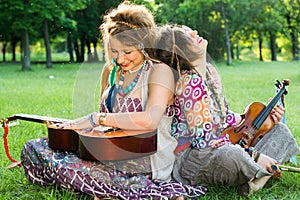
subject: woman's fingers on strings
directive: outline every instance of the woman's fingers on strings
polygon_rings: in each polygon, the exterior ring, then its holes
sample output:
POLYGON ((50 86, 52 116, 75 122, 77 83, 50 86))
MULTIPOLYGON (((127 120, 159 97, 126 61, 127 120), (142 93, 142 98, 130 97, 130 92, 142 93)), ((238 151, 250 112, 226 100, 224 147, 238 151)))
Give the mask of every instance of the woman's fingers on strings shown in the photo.
POLYGON ((283 115, 285 111, 285 109, 282 105, 278 104, 277 104, 275 108, 277 112, 278 112, 283 115))
POLYGON ((272 111, 271 116, 273 119, 275 123, 275 124, 279 123, 280 119, 281 121, 282 116, 283 115, 275 111, 272 111))
MULTIPOLYGON (((274 120, 275 124, 279 123, 283 116, 285 111, 285 109, 282 105, 278 104, 276 104, 276 106, 272 109, 271 114, 272 119, 274 120)), ((269 98, 269 103, 272 99, 273 98, 269 98)))
POLYGON ((73 127, 74 125, 74 123, 70 122, 66 122, 68 123, 58 124, 56 124, 56 126, 61 128, 62 129, 73 129, 77 127, 73 127))
POLYGON ((57 123, 47 121, 47 123, 46 123, 48 128, 56 128, 56 125, 57 123))
POLYGON ((46 121, 46 124, 48 127, 53 125, 55 123, 51 121, 46 121))
POLYGON ((60 129, 62 124, 54 123, 47 123, 48 128, 59 129, 60 129))
POLYGON ((70 122, 60 123, 56 123, 50 122, 52 123, 47 123, 48 128, 59 129, 72 129, 72 123, 70 122))
MULTIPOLYGON (((273 111, 277 111, 282 114, 284 113, 285 109, 283 106, 277 103, 275 107, 274 106, 273 111)), ((268 102, 271 102, 272 98, 271 99, 270 97, 268 102)))

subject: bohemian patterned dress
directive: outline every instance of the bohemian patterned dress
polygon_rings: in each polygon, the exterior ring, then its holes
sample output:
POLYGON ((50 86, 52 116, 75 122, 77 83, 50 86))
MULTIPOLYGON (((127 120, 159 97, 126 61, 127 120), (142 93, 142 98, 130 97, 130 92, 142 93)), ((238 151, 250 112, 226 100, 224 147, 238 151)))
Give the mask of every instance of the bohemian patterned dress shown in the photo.
MULTIPOLYGON (((25 170, 26 176, 30 182, 43 185, 56 185, 62 188, 69 189, 75 192, 84 193, 102 198, 133 199, 169 199, 183 195, 193 197, 200 196, 205 193, 206 188, 201 186, 192 187, 188 185, 171 181, 171 174, 175 158, 173 151, 177 145, 177 141, 170 134, 171 125, 173 114, 173 106, 169 105, 157 129, 158 133, 158 143, 157 152, 151 156, 122 161, 99 161, 95 162, 83 160, 75 153, 55 151, 49 148, 47 138, 42 138, 28 141, 23 148, 21 154, 22 164, 25 170)), ((148 60, 145 66, 144 66, 139 80, 136 86, 142 86, 142 99, 131 98, 130 93, 124 97, 116 99, 112 112, 142 112, 147 98, 147 79, 149 71, 153 69, 153 63, 148 60)), ((100 106, 100 110, 104 108, 104 100, 100 106)))
MULTIPOLYGON (((234 125, 236 122, 233 113, 228 110, 225 98, 222 93, 222 85, 221 80, 217 72, 213 66, 208 63, 205 80, 194 71, 183 71, 181 76, 176 86, 175 111, 172 127, 172 134, 178 141, 178 145, 175 151, 177 155, 173 171, 173 176, 175 180, 183 183, 194 185, 200 184, 207 185, 217 185, 238 186, 246 183, 256 177, 257 178, 271 174, 258 165, 240 145, 231 144, 228 139, 223 138, 224 143, 217 148, 213 149, 211 145, 214 141, 222 139, 222 129, 228 125, 234 125)), ((255 146, 256 150, 273 158, 282 163, 286 162, 293 156, 300 152, 295 140, 287 127, 283 123, 279 123, 260 140, 255 146)))

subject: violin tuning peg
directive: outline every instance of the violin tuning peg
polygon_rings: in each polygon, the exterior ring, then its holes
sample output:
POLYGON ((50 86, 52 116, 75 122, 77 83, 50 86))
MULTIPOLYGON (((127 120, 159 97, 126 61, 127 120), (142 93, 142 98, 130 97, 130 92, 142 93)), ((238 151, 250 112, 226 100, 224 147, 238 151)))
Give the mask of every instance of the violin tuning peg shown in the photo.
POLYGON ((276 84, 280 85, 282 83, 278 80, 276 80, 276 84))
POLYGON ((290 80, 288 79, 284 79, 283 82, 284 85, 289 85, 290 84, 290 80))
POLYGON ((279 89, 281 86, 281 82, 278 80, 276 80, 275 86, 279 89))

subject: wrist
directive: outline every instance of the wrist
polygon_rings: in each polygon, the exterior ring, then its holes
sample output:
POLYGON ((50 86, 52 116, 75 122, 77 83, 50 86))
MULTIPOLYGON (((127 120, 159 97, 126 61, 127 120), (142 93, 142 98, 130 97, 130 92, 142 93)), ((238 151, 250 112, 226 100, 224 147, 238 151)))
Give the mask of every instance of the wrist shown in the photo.
POLYGON ((260 154, 254 147, 250 147, 245 149, 254 161, 257 162, 260 156, 260 154))
POLYGON ((97 113, 96 112, 92 112, 94 113, 91 113, 88 117, 89 122, 92 128, 97 127, 95 126, 99 126, 95 123, 97 122, 95 121, 97 113))
POLYGON ((98 116, 98 121, 97 119, 98 125, 105 125, 106 121, 107 113, 98 113, 97 118, 98 116))
POLYGON ((255 157, 254 155, 254 161, 257 162, 260 156, 260 154, 257 150, 255 157))

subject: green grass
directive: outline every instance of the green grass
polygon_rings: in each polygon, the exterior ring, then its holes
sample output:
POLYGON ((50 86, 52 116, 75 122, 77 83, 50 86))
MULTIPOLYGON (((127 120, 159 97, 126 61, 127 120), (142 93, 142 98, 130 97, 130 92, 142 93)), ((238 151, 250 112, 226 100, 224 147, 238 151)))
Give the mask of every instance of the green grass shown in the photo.
MULTIPOLYGON (((0 118, 7 117, 17 113, 23 113, 65 118, 73 118, 96 108, 98 101, 98 89, 99 75, 102 64, 86 64, 80 65, 76 64, 54 65, 54 69, 46 69, 44 65, 32 65, 32 70, 28 71, 21 71, 21 66, 17 64, 0 64, 0 118)), ((254 101, 259 101, 267 104, 269 98, 274 96, 274 84, 276 79, 281 80, 287 78, 291 80, 291 84, 288 87, 289 94, 285 97, 287 122, 297 141, 300 145, 300 122, 299 117, 300 109, 299 105, 300 99, 300 64, 296 62, 236 62, 229 66, 219 64, 218 69, 222 76, 224 87, 230 108, 235 111, 242 113, 246 105, 254 101)), ((77 196, 71 192, 53 187, 45 187, 29 183, 25 178, 23 168, 16 167, 11 169, 5 168, 11 163, 5 154, 3 146, 3 140, 0 139, 0 152, 1 158, 0 163, 0 199, 52 199, 92 199, 94 198, 86 195, 77 196)), ((249 199, 300 199, 300 174, 294 173, 283 172, 283 177, 279 180, 270 180, 267 184, 264 189, 252 195, 249 199)), ((47 136, 45 125, 31 122, 20 121, 20 125, 10 128, 10 132, 8 137, 11 156, 19 161, 20 152, 22 147, 27 140, 47 136)), ((235 188, 219 187, 209 187, 207 194, 199 199, 244 199, 237 194, 235 188)), ((1 128, 0 132, 1 139, 4 134, 1 128)), ((297 160, 300 161, 299 155, 297 160)))

